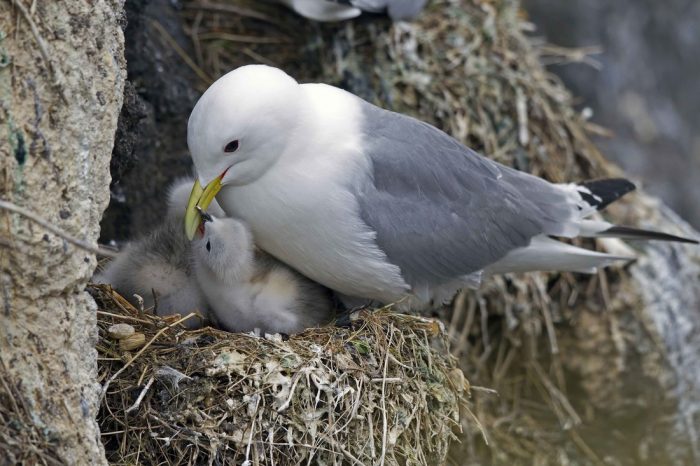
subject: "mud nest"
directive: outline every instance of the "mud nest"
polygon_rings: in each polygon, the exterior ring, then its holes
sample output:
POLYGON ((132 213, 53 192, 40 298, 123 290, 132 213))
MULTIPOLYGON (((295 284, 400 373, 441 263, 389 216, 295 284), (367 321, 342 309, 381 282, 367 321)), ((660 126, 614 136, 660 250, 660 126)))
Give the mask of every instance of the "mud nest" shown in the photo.
POLYGON ((136 309, 107 286, 95 286, 91 289, 99 306, 99 381, 104 387, 99 418, 102 437, 110 462, 118 464, 380 464, 442 465, 451 442, 460 428, 460 409, 467 414, 469 386, 454 358, 448 355, 445 329, 438 321, 394 313, 389 309, 354 313, 347 327, 330 326, 307 331, 287 339, 279 335, 233 334, 209 328, 186 332, 178 315, 163 319, 136 309), (115 324, 129 324, 135 332, 128 338, 113 336, 115 324))

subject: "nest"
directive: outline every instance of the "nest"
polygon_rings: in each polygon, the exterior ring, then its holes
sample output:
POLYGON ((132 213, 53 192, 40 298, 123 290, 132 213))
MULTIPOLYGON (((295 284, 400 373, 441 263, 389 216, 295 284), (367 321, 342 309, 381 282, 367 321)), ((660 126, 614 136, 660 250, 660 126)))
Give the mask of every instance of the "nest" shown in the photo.
POLYGON ((104 386, 99 422, 108 459, 115 464, 394 464, 427 465, 442 464, 460 426, 460 407, 466 411, 469 386, 454 358, 448 355, 445 328, 435 320, 393 313, 390 308, 354 313, 347 327, 323 327, 284 339, 279 335, 232 334, 209 328, 188 332, 179 324, 196 316, 162 318, 135 309, 108 286, 95 286, 91 289, 99 306, 99 380, 104 386), (133 326, 134 334, 113 336, 115 323, 133 326))

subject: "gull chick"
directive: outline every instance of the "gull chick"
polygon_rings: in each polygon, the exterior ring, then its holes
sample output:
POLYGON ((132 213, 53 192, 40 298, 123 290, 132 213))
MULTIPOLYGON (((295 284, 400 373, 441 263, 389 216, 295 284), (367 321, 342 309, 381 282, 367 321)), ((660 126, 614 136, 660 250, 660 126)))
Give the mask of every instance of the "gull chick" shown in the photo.
MULTIPOLYGON (((199 312, 206 320, 208 312, 206 302, 193 278, 191 263, 191 244, 182 231, 183 211, 187 203, 193 180, 189 178, 184 178, 173 183, 169 189, 167 210, 163 222, 146 235, 127 244, 114 260, 109 263, 104 270, 94 277, 93 282, 110 284, 119 293, 136 305, 134 294, 142 297, 146 308, 154 306, 157 315, 163 316, 175 314, 185 315, 190 312, 199 312)), ((197 328, 202 322, 192 318, 184 322, 188 328, 197 328)), ((222 212, 217 204, 213 203, 210 209, 216 212, 222 212)))
POLYGON ((265 333, 280 333, 293 334, 308 328, 329 323, 333 317, 333 308, 330 291, 306 278, 255 247, 252 234, 244 223, 232 218, 219 218, 203 213, 204 222, 203 235, 193 242, 194 270, 197 282, 220 326, 229 331, 250 331, 256 328, 265 333))

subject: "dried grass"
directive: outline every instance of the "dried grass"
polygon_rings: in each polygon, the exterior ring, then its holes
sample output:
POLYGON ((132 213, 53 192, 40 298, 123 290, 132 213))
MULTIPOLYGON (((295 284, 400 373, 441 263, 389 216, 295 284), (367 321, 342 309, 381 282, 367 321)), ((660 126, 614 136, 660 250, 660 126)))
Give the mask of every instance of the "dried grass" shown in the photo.
POLYGON ((21 388, 13 383, 4 361, 0 358, 0 465, 30 464, 35 465, 58 465, 63 464, 58 456, 54 442, 59 440, 53 437, 50 431, 43 431, 37 424, 36 420, 31 418, 31 410, 26 406, 21 388))
POLYGON ((465 410, 469 387, 454 358, 447 354, 444 327, 435 320, 393 313, 390 308, 356 314, 348 328, 326 327, 307 331, 283 341, 279 335, 268 337, 228 333, 209 328, 188 332, 178 325, 179 317, 163 319, 135 309, 106 285, 91 288, 99 305, 99 381, 106 387, 99 417, 102 438, 110 461, 116 464, 256 464, 283 465, 306 464, 382 464, 431 465, 444 463, 450 441, 460 429, 460 405, 465 410), (116 323, 128 323, 146 336, 146 346, 132 351, 121 351, 117 342, 108 336, 107 328, 116 323))

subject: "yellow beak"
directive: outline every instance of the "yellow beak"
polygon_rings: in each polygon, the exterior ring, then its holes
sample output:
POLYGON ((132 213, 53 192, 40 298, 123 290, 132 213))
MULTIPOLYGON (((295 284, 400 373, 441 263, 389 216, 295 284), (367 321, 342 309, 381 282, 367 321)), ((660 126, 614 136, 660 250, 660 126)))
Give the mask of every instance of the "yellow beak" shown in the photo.
POLYGON ((197 208, 198 207, 205 212, 221 188, 221 181, 222 175, 212 181, 203 189, 198 179, 194 183, 187 205, 184 218, 186 235, 189 240, 193 239, 196 231, 203 220, 197 208))

